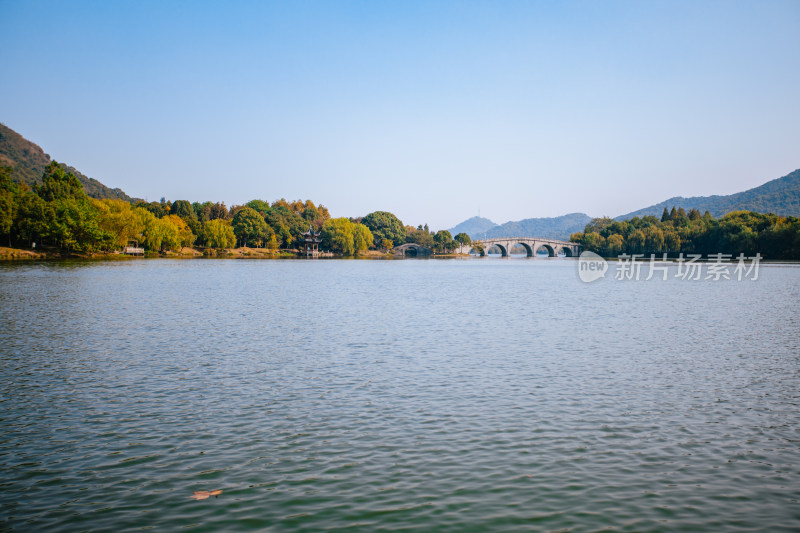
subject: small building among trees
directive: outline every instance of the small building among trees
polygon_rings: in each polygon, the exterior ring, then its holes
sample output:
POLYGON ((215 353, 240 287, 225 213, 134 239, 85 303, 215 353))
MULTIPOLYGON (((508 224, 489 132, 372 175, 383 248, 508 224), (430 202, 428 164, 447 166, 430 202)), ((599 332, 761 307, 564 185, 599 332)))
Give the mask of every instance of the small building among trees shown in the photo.
POLYGON ((302 234, 303 241, 300 253, 306 257, 319 257, 319 245, 322 241, 320 232, 315 232, 312 225, 308 231, 302 234))
POLYGON ((128 255, 139 255, 144 256, 144 248, 139 247, 137 240, 130 240, 127 246, 123 247, 123 254, 128 255))

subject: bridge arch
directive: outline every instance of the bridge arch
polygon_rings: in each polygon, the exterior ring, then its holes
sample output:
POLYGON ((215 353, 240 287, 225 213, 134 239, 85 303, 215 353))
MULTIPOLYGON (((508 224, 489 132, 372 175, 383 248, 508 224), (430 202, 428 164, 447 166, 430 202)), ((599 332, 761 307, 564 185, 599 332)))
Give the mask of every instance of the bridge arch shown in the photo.
POLYGON ((535 252, 533 253, 538 253, 538 251, 543 249, 547 252, 549 257, 557 257, 557 251, 554 247, 549 244, 545 243, 535 243, 535 252))
POLYGON ((489 250, 495 246, 500 249, 501 255, 501 257, 507 257, 509 256, 509 252, 510 246, 509 248, 507 244, 503 244, 495 242, 495 243, 490 244, 486 249, 486 254, 488 254, 489 250))
POLYGON ((560 246, 557 251, 558 255, 559 254, 563 251, 565 256, 568 257, 574 257, 574 254, 572 248, 568 246, 560 246))
POLYGON ((428 256, 432 251, 424 247, 415 243, 408 243, 393 248, 392 253, 397 256, 413 257, 428 256))
POLYGON ((535 252, 534 251, 530 244, 526 243, 527 242, 517 241, 519 242, 515 242, 509 246, 509 250, 513 249, 516 246, 520 246, 525 250, 525 254, 529 257, 533 257, 535 252))

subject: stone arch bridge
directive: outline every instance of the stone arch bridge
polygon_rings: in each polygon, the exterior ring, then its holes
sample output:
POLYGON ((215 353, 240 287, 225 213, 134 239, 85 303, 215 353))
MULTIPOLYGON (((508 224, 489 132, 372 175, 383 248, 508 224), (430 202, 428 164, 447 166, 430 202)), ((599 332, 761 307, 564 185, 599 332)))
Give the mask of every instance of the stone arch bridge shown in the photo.
POLYGON ((542 248, 546 250, 549 257, 556 257, 563 251, 567 257, 577 257, 581 251, 581 245, 573 242, 531 237, 512 237, 508 238, 498 238, 477 240, 468 245, 460 247, 456 252, 467 254, 471 252, 474 248, 476 243, 481 244, 486 252, 493 246, 497 246, 500 250, 503 257, 508 257, 512 247, 518 244, 524 248, 528 257, 535 257, 537 251, 542 248))

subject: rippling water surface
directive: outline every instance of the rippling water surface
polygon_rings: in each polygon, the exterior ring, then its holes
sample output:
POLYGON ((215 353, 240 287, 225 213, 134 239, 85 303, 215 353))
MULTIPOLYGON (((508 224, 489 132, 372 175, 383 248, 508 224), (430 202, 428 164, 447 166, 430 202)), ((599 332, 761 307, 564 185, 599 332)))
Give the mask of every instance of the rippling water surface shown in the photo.
POLYGON ((800 529, 800 266, 762 266, 758 281, 579 281, 574 260, 474 260, 342 261, 151 260, 91 263, 2 264, 0 272, 0 529, 21 531, 132 530, 318 531, 326 529, 479 531, 530 530, 707 531, 800 529), (195 501, 194 491, 222 489, 221 496, 195 501))

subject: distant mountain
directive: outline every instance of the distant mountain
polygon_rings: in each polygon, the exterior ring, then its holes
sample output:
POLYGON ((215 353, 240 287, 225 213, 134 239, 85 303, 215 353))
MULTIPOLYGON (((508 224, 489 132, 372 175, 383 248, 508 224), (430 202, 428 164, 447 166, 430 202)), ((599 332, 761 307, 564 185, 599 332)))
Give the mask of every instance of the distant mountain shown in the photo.
MULTIPOLYGON (((800 217, 800 168, 785 176, 768 182, 758 187, 734 194, 722 196, 718 195, 703 197, 674 197, 646 208, 616 217, 616 221, 651 215, 660 217, 665 207, 669 210, 673 207, 682 207, 686 210, 696 208, 702 213, 708 210, 716 219, 729 212, 739 210, 748 210, 763 213, 772 213, 782 216, 791 216, 800 217)), ((580 212, 552 218, 533 218, 496 225, 490 220, 474 216, 450 229, 452 236, 463 231, 473 239, 527 236, 568 240, 571 233, 583 231, 591 217, 580 212)))
POLYGON ((471 239, 474 233, 476 235, 487 231, 492 228, 497 226, 497 224, 488 219, 477 216, 475 216, 462 222, 449 230, 452 235, 454 236, 462 232, 468 234, 471 239))
POLYGON ((673 207, 682 207, 687 211, 692 208, 696 208, 702 213, 707 210, 716 218, 720 217, 729 212, 739 210, 748 210, 763 213, 772 213, 782 216, 800 216, 800 168, 783 177, 772 180, 758 187, 742 192, 724 196, 716 195, 704 197, 674 197, 646 208, 616 217, 616 220, 626 220, 637 216, 641 217, 650 215, 660 217, 665 207, 669 210, 673 207))
POLYGON ((511 221, 491 229, 485 232, 486 238, 527 236, 540 237, 563 240, 568 240, 571 233, 583 231, 584 227, 593 218, 583 213, 572 213, 563 216, 548 218, 533 218, 516 221, 511 221))
MULTIPOLYGON (((0 122, 0 166, 9 166, 13 168, 12 177, 15 181, 29 185, 40 184, 42 175, 45 168, 51 161, 50 156, 44 152, 42 148, 26 139, 0 122)), ((130 201, 137 201, 118 188, 112 189, 95 179, 85 176, 73 167, 60 162, 60 166, 78 178, 88 196, 100 199, 109 198, 130 201)))
POLYGON ((547 218, 533 218, 508 222, 501 225, 487 226, 486 222, 491 223, 488 219, 482 219, 475 217, 461 223, 449 231, 454 235, 462 231, 466 233, 473 239, 497 238, 502 237, 540 237, 563 240, 568 240, 571 233, 583 231, 584 227, 592 218, 582 213, 573 213, 559 217, 547 218), (471 226, 478 229, 476 231, 464 231, 471 226))

